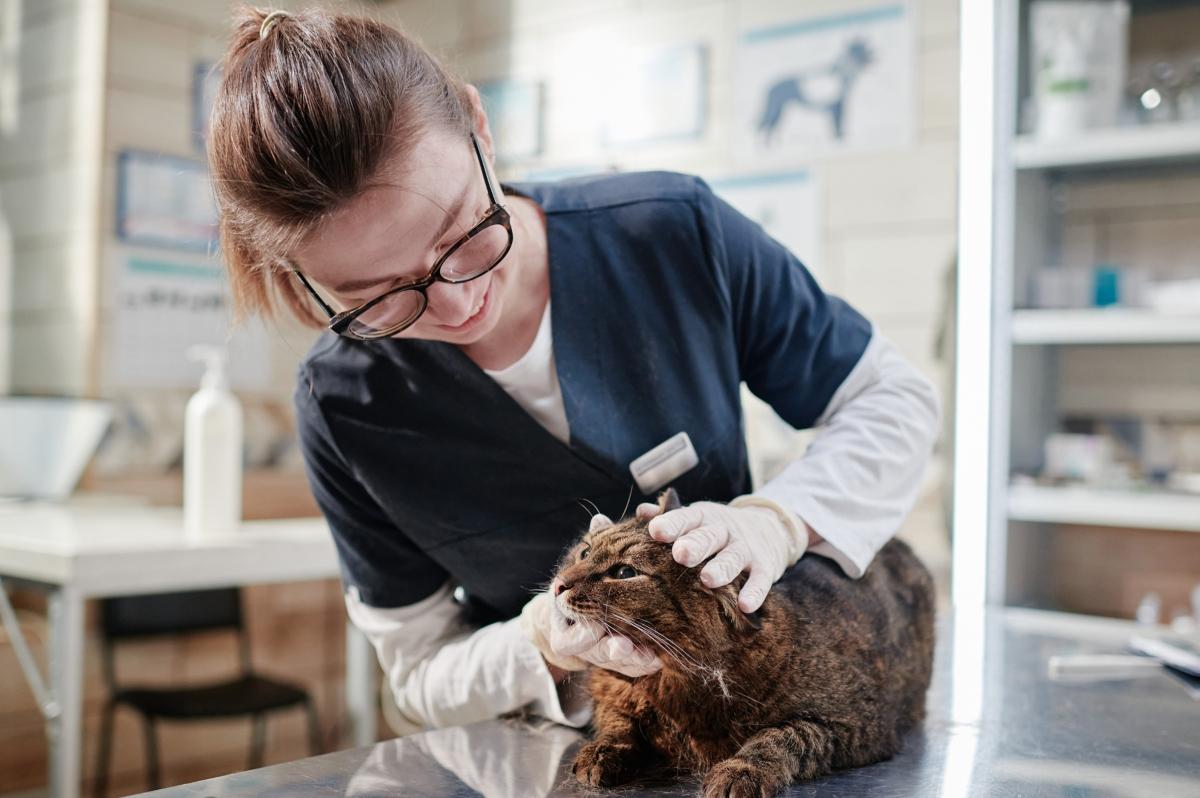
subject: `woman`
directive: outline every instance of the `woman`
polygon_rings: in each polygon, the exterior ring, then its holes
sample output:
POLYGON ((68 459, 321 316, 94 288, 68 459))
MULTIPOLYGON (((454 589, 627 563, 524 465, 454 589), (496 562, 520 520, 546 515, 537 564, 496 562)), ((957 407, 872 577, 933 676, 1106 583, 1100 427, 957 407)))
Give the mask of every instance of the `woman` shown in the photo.
POLYGON ((475 721, 526 706, 560 723, 582 726, 590 711, 566 674, 595 664, 636 676, 660 667, 654 654, 581 625, 566 629, 545 586, 562 549, 580 533, 580 503, 596 507, 598 525, 669 483, 694 504, 660 515, 650 529, 686 565, 705 563, 698 578, 713 587, 749 571, 739 602, 747 613, 759 607, 772 583, 806 551, 835 559, 851 578, 860 575, 909 511, 935 434, 938 410, 934 391, 856 311, 822 291, 796 258, 691 176, 661 173, 615 175, 557 184, 498 185, 492 173, 493 141, 477 90, 456 80, 414 41, 380 23, 318 11, 295 15, 247 11, 237 24, 214 109, 209 155, 221 213, 222 249, 240 310, 268 314, 281 307, 314 326, 329 327, 300 366, 296 398, 297 423, 310 483, 339 547, 349 617, 370 637, 394 693, 403 731, 475 721), (795 428, 822 427, 805 455, 751 494, 738 391, 742 380, 795 428))

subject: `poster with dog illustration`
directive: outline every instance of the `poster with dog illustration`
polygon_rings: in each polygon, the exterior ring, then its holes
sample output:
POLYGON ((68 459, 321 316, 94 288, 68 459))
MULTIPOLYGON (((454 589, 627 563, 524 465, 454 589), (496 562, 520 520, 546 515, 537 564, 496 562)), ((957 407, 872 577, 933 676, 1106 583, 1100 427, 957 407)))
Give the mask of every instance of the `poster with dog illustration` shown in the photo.
POLYGON ((849 12, 833 16, 804 19, 780 26, 747 31, 740 37, 736 79, 733 146, 737 161, 759 165, 801 162, 840 151, 901 147, 911 142, 914 113, 914 43, 910 9, 907 2, 849 12))

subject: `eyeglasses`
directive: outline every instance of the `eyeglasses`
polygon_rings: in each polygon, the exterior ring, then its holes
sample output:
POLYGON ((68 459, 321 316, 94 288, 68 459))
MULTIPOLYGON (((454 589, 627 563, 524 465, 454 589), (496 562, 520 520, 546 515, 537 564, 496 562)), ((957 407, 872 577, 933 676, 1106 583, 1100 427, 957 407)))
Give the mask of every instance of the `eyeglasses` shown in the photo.
POLYGON ((330 319, 328 328, 337 334, 360 340, 371 340, 392 336, 415 323, 428 306, 427 288, 437 281, 460 284, 479 278, 499 264, 510 250, 513 240, 510 215, 501 202, 502 193, 473 133, 470 138, 487 190, 490 206, 481 221, 462 236, 440 257, 425 276, 417 280, 394 288, 351 309, 337 312, 318 294, 303 274, 298 269, 292 269, 307 291, 330 319))

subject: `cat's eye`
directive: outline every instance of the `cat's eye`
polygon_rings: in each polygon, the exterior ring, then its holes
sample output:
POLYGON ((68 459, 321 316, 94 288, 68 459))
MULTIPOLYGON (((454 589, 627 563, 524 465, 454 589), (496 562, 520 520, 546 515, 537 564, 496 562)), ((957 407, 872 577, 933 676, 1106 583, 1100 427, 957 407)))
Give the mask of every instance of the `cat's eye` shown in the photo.
POLYGON ((618 565, 609 570, 612 577, 619 579, 627 579, 635 577, 639 575, 635 569, 628 565, 618 565))
POLYGON ((585 559, 588 555, 590 551, 590 547, 584 547, 581 551, 579 555, 579 560, 585 559))

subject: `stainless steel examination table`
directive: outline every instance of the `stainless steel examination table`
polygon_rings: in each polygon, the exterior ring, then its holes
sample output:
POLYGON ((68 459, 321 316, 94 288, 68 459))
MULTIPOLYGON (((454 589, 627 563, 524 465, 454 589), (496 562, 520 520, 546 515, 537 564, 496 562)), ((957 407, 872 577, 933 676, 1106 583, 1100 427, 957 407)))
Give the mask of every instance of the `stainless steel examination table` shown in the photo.
MULTIPOLYGON (((1136 627, 1128 622, 1019 609, 994 609, 980 614, 961 612, 941 618, 935 675, 925 725, 907 738, 903 752, 893 760, 791 787, 790 796, 937 796, 969 798, 996 796, 1095 798, 1106 796, 1200 797, 1200 693, 1164 669, 1142 669, 1118 679, 1116 673, 1051 678, 1047 664, 1052 655, 1121 653, 1136 627)), ((154 792, 158 798, 213 796, 489 796, 595 795, 570 779, 570 762, 583 737, 572 730, 547 724, 531 725, 516 721, 494 721, 446 729, 154 792)), ((617 791, 614 795, 695 795, 697 782, 659 788, 617 791)))

